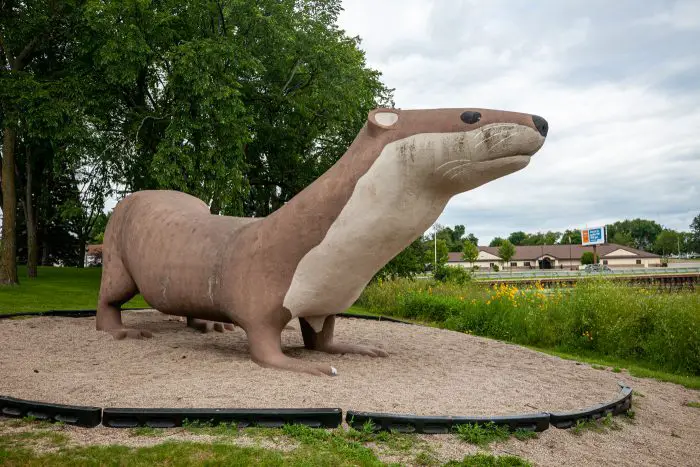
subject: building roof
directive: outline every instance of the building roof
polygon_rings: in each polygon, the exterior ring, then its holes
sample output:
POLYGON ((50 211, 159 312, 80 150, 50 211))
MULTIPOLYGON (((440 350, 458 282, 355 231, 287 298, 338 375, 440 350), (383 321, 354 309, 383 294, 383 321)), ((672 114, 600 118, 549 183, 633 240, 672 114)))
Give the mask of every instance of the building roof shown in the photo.
MULTIPOLYGON (((515 253, 511 261, 535 261, 544 256, 549 256, 561 260, 579 260, 585 251, 593 252, 593 246, 571 245, 535 245, 533 246, 515 246, 515 253)), ((659 258, 658 255, 634 248, 611 243, 597 246, 597 253, 600 258, 610 259, 623 258, 659 258)), ((480 246, 478 251, 488 253, 491 255, 498 256, 498 247, 492 247, 480 246)), ((450 252, 448 262, 461 262, 463 261, 461 252, 450 252)))
POLYGON ((97 244, 93 245, 88 245, 87 248, 87 254, 90 255, 101 255, 103 247, 102 244, 97 244))

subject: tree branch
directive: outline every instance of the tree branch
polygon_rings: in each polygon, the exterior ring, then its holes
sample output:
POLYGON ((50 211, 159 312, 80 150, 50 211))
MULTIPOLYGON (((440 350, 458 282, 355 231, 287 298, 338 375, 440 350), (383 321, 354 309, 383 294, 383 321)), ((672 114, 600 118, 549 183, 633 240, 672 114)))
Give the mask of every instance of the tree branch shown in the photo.
POLYGON ((9 65, 9 63, 5 49, 4 42, 2 35, 0 35, 0 60, 2 60, 2 62, 3 68, 9 65))
POLYGON ((33 52, 35 47, 39 41, 39 36, 35 36, 24 48, 20 53, 15 59, 12 68, 16 71, 20 71, 26 66, 25 59, 33 52))
POLYGON ((223 36, 227 36, 227 30, 224 17, 223 8, 222 3, 218 0, 217 1, 217 6, 219 11, 220 23, 223 32, 223 36))

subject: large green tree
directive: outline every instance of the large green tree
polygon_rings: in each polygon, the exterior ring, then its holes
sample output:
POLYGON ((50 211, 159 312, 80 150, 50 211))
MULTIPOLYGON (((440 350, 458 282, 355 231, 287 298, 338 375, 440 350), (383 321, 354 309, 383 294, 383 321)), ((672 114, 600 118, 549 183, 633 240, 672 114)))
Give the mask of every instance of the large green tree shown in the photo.
POLYGON ((667 255, 681 252, 681 235, 677 232, 671 229, 665 229, 656 236, 653 248, 654 252, 661 255, 667 255))
POLYGON ((500 237, 496 237, 492 239, 489 245, 491 247, 500 247, 503 243, 506 240, 500 237))
POLYGON ((560 240, 560 244, 573 245, 580 245, 582 242, 581 231, 578 229, 568 230, 567 228, 561 236, 560 240))
POLYGON ((0 3, 0 117, 3 136, 2 152, 3 236, 0 273, 0 283, 17 283, 16 260, 17 243, 16 218, 18 203, 22 209, 26 223, 30 263, 29 271, 30 277, 35 275, 38 256, 37 237, 36 187, 38 180, 35 173, 39 159, 44 157, 47 142, 52 145, 60 146, 60 136, 69 133, 70 117, 76 107, 75 84, 81 81, 65 70, 64 64, 70 61, 73 51, 70 39, 79 17, 82 0, 51 1, 47 0, 6 0, 0 3))
POLYGON ((2 277, 16 283, 14 216, 19 200, 23 235, 28 245, 21 253, 31 266, 59 261, 80 265, 85 242, 95 235, 105 197, 115 185, 123 194, 147 188, 169 188, 191 193, 208 203, 213 213, 265 215, 278 208, 336 162, 364 124, 370 108, 392 104, 390 90, 380 82, 380 73, 367 66, 357 38, 348 37, 336 24, 341 1, 281 0, 183 0, 127 0, 120 2, 85 0, 54 2, 47 0, 6 0, 1 3, 0 40, 0 121, 4 175, 2 187, 5 208, 2 277))
POLYGON ((338 160, 364 123, 370 108, 389 104, 391 92, 380 81, 380 73, 367 67, 357 38, 350 38, 336 26, 341 1, 247 0, 232 2, 201 0, 126 1, 106 3, 94 0, 88 2, 86 18, 93 39, 88 66, 93 67, 105 88, 102 97, 115 111, 105 117, 102 127, 119 130, 110 136, 116 147, 114 173, 128 192, 148 188, 171 188, 194 194, 209 204, 213 213, 264 216, 280 207, 338 160))
POLYGON ((698 214, 692 221, 690 225, 690 238, 688 247, 688 251, 700 253, 700 214, 698 214))
POLYGON ((607 226, 607 235, 610 242, 630 246, 648 251, 651 251, 657 236, 662 232, 663 227, 655 221, 636 218, 638 219, 619 221, 607 226))
POLYGON ((463 247, 463 253, 462 258, 463 260, 472 264, 478 259, 479 251, 478 246, 474 243, 465 239, 463 247))

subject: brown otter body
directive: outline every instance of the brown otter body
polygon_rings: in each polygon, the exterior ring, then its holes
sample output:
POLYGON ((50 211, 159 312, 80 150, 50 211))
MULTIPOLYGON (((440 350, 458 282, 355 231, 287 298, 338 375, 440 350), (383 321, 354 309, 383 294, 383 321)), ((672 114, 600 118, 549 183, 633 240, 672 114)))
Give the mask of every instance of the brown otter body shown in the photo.
POLYGON ((360 353, 372 356, 388 355, 381 349, 333 342, 334 315, 350 307, 375 273, 433 223, 452 196, 526 167, 530 158, 544 143, 548 125, 543 119, 525 114, 477 109, 398 110, 380 109, 371 112, 367 123, 344 156, 332 168, 276 212, 263 219, 212 216, 204 202, 186 194, 170 191, 142 191, 129 196, 117 205, 105 232, 103 276, 98 307, 97 328, 120 336, 140 337, 146 333, 122 328, 119 306, 139 292, 159 312, 196 319, 239 324, 247 333, 252 360, 263 366, 320 374, 335 374, 335 368, 292 359, 281 353, 280 332, 291 319, 300 318, 306 347, 332 353, 360 353))

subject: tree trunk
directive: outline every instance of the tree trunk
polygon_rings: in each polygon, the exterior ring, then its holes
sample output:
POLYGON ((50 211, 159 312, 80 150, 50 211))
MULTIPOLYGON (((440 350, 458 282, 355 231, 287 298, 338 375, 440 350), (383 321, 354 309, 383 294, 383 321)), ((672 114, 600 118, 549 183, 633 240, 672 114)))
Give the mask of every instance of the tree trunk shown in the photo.
POLYGON ((219 215, 221 212, 221 207, 220 196, 218 195, 214 195, 212 201, 210 208, 210 213, 213 215, 219 215))
POLYGON ((0 284, 13 285, 19 284, 17 272, 16 255, 16 217, 17 201, 15 189, 15 143, 16 137, 14 129, 8 127, 4 129, 3 148, 2 172, 3 213, 2 236, 2 246, 0 256, 0 284))
POLYGON ((79 268, 84 268, 85 266, 86 259, 87 253, 87 242, 84 238, 80 238, 78 242, 79 243, 80 253, 79 260, 77 266, 79 268))
POLYGON ((46 237, 46 232, 41 235, 44 237, 42 241, 42 248, 41 265, 44 266, 50 266, 49 261, 49 243, 47 238, 46 237))
POLYGON ((25 216, 27 227, 28 256, 27 269, 29 278, 33 279, 37 277, 37 269, 39 256, 38 252, 37 225, 36 212, 32 196, 32 187, 33 178, 31 160, 31 154, 28 149, 26 161, 26 185, 25 216))

